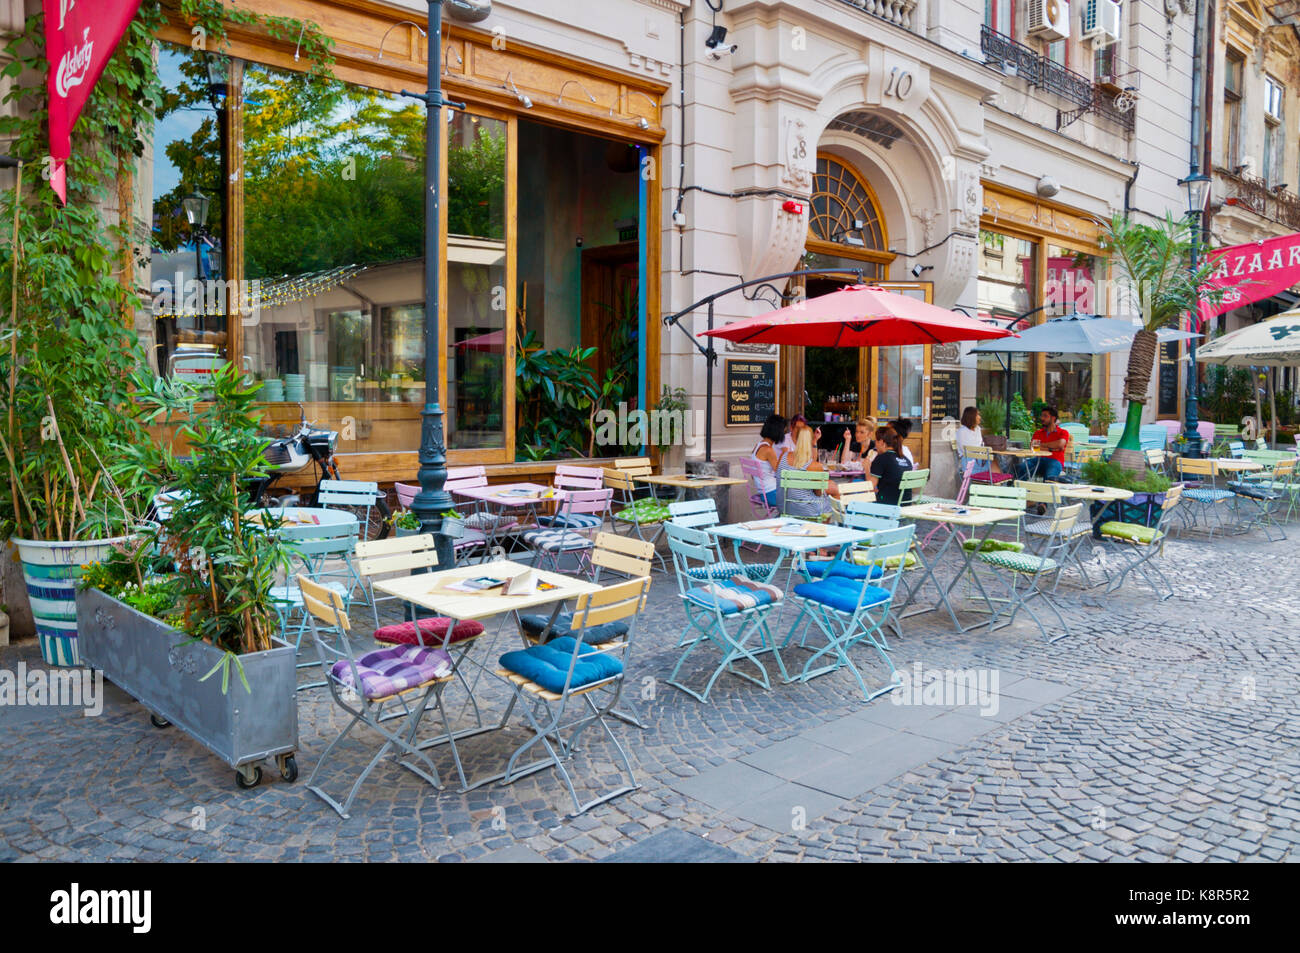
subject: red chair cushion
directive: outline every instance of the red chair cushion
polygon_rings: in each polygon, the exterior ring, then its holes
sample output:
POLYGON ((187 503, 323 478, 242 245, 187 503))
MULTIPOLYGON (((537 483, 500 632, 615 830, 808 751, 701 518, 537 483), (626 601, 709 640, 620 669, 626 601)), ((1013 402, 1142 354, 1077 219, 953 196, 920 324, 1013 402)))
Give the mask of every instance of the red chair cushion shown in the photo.
MULTIPOLYGON (((420 645, 415 623, 410 621, 381 627, 374 632, 374 639, 379 642, 396 645, 420 645)), ((440 646, 451 621, 445 617, 427 617, 419 620, 419 625, 424 633, 424 645, 429 646, 440 646)), ((462 621, 457 624, 448 645, 482 635, 485 627, 477 621, 462 621)))
POLYGON ((971 482, 975 483, 998 484, 1016 479, 1013 474, 981 472, 971 475, 971 482))

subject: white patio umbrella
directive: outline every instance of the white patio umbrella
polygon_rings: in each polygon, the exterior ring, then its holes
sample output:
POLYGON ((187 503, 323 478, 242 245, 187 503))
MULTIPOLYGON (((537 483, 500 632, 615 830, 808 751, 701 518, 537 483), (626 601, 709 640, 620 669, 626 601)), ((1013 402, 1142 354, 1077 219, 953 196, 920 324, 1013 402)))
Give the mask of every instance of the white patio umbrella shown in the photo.
MULTIPOLYGON (((1300 309, 1294 309, 1265 320, 1228 333, 1199 348, 1196 355, 1198 362, 1241 368, 1289 366, 1300 365, 1300 309)), ((1269 393, 1272 422, 1272 442, 1276 445, 1276 413, 1273 407, 1274 397, 1270 380, 1269 393)), ((1256 410, 1259 417, 1259 401, 1256 397, 1256 410)))
POLYGON ((1300 309, 1294 309, 1261 322, 1232 331, 1198 348, 1196 358, 1200 362, 1236 367, 1286 366, 1300 365, 1300 309))

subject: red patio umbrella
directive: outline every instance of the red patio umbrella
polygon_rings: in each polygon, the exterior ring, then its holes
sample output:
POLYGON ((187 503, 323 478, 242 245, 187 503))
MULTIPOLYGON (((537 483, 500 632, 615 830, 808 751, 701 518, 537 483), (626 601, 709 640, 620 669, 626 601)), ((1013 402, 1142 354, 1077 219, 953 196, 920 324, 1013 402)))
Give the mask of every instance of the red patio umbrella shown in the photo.
POLYGON ((881 287, 858 285, 851 286, 762 315, 733 322, 723 327, 702 333, 741 343, 756 343, 819 347, 872 347, 933 344, 1014 336, 1013 332, 881 287))

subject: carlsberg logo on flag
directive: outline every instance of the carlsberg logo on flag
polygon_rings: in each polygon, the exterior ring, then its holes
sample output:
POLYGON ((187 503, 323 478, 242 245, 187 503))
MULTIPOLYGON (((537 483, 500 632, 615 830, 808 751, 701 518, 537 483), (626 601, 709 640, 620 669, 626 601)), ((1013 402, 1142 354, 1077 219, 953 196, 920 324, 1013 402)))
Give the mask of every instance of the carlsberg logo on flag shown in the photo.
POLYGON ((46 57, 48 68, 48 80, 51 171, 50 184, 62 201, 66 202, 66 161, 71 154, 71 132, 92 90, 140 4, 140 0, 42 0, 45 21, 46 57))

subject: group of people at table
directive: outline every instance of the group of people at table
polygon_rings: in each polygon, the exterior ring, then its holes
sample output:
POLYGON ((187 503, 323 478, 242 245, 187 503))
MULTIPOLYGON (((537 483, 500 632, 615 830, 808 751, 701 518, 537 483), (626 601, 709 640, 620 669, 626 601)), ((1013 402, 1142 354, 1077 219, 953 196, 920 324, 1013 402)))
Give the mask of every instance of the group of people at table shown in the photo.
MULTIPOLYGON (((914 457, 904 441, 913 429, 911 421, 903 417, 881 425, 871 417, 857 421, 852 431, 846 430, 832 467, 861 465, 864 478, 871 483, 879 502, 895 505, 900 503, 902 475, 915 467, 914 457)), ((782 507, 781 474, 787 471, 825 471, 828 466, 817 459, 814 450, 822 432, 811 426, 801 413, 789 419, 774 413, 765 420, 760 433, 760 440, 750 454, 761 466, 762 477, 756 490, 770 507, 782 507)), ((1040 428, 1032 434, 1032 448, 1046 451, 1048 455, 1031 458, 1018 466, 1015 475, 1020 480, 1053 480, 1062 475, 1070 434, 1060 427, 1057 409, 1049 406, 1040 411, 1040 428)), ((785 511, 791 515, 817 517, 830 511, 829 497, 839 497, 839 487, 829 480, 824 494, 814 489, 790 488, 785 491, 785 511)), ((973 406, 964 409, 957 435, 959 452, 970 446, 983 446, 979 409, 973 406)), ((997 462, 992 462, 993 472, 999 472, 997 462)))
MULTIPOLYGON (((878 500, 892 505, 899 502, 902 475, 916 466, 912 454, 903 442, 911 431, 911 421, 902 418, 879 426, 872 417, 856 421, 853 431, 846 430, 842 444, 835 452, 835 464, 855 470, 860 466, 864 476, 873 486, 878 500)), ((780 414, 771 414, 765 421, 760 432, 760 440, 750 455, 758 462, 763 475, 756 490, 769 506, 781 508, 780 475, 787 471, 825 472, 827 466, 816 459, 813 448, 820 438, 820 428, 813 428, 801 413, 788 420, 780 414)), ((812 489, 792 488, 785 491, 785 511, 791 515, 816 517, 827 513, 831 507, 827 496, 838 497, 839 487, 829 480, 824 494, 812 489)))

